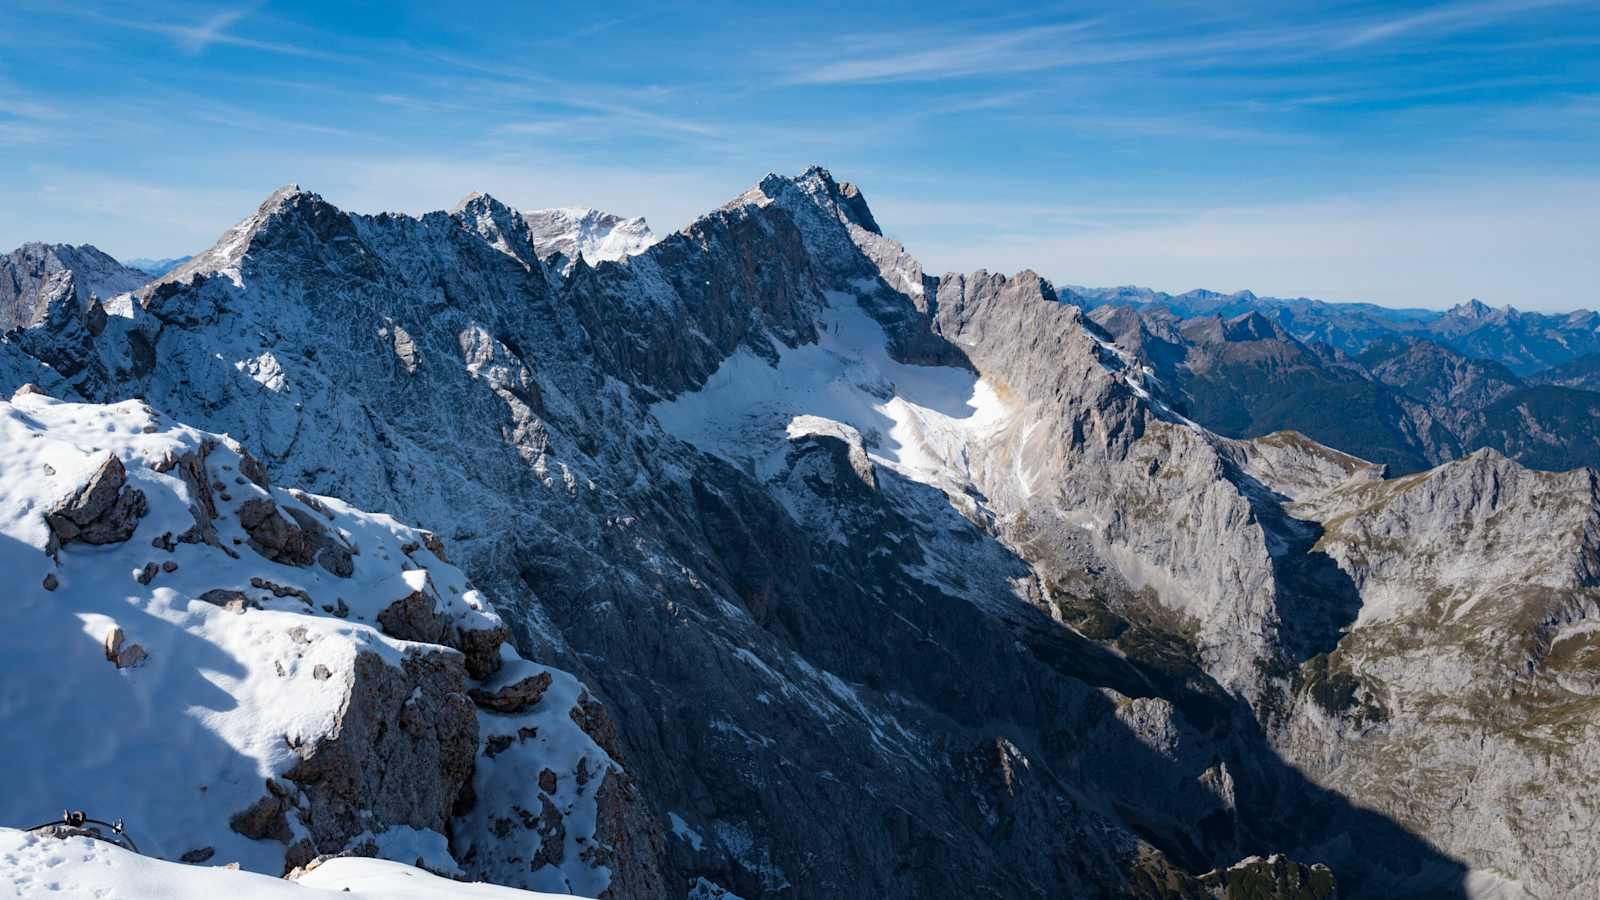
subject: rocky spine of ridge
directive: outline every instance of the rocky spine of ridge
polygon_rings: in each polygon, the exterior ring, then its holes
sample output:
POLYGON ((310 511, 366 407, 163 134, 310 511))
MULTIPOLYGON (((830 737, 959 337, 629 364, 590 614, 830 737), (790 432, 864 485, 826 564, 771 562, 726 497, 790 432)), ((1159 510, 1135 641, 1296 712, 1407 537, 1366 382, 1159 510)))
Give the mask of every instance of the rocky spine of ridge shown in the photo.
POLYGON ((598 210, 585 208, 555 208, 529 212, 522 214, 539 257, 555 269, 566 275, 581 259, 591 266, 599 262, 616 260, 639 253, 657 240, 645 220, 639 217, 629 218, 598 210))
MULTIPOLYGON (((1138 892, 1288 846, 1308 862, 1325 860, 1358 897, 1411 878, 1419 891, 1462 879, 1461 866, 1384 817, 1413 822, 1431 839, 1443 825, 1439 808, 1362 810, 1304 777, 1276 751, 1304 760, 1316 745, 1296 738, 1320 701, 1341 702, 1349 683, 1333 654, 1363 632, 1357 577, 1319 541, 1331 528, 1312 495, 1363 489, 1371 468, 1306 440, 1229 442, 1183 418, 1158 371, 1123 351, 1036 274, 931 277, 878 228, 859 192, 815 168, 794 179, 777 176, 640 253, 561 274, 546 267, 524 217, 484 196, 451 214, 354 216, 298 189, 280 192, 211 250, 147 289, 90 341, 51 348, 72 370, 70 389, 98 401, 130 396, 256 446, 272 476, 438 528, 465 571, 494 599, 522 654, 567 667, 596 691, 615 723, 615 748, 648 812, 621 823, 635 851, 677 883, 713 882, 745 896, 858 892, 913 897, 962 885, 1006 895, 1138 892), (665 431, 650 410, 713 384, 726 361, 743 354, 774 364, 827 338, 817 324, 848 304, 878 323, 892 359, 980 378, 1001 402, 995 426, 941 449, 939 480, 919 480, 874 460, 884 436, 827 419, 780 431, 781 453, 746 466, 665 431)), ((1580 866, 1541 849, 1540 866, 1506 866, 1562 885, 1580 866)), ((1337 753, 1354 754, 1375 731, 1334 725, 1337 753)), ((40 357, 0 343, 0 373, 23 372, 40 357)), ((851 384, 886 403, 904 399, 893 382, 851 384)), ((1382 683, 1349 691, 1380 709, 1382 683)), ((1488 859, 1471 841, 1451 840, 1467 860, 1488 859)))
POLYGON ((234 440, 177 424, 139 401, 102 405, 61 402, 27 385, 0 408, 0 488, 7 500, 0 524, 0 552, 17 590, 0 616, 8 633, 29 636, 5 661, 7 681, 35 685, 4 710, 6 757, 28 777, 8 783, 3 816, 14 822, 68 802, 90 802, 129 821, 145 851, 188 863, 236 863, 275 875, 347 855, 388 857, 451 877, 594 896, 648 895, 661 887, 652 859, 633 845, 628 823, 639 816, 636 789, 620 765, 607 713, 572 675, 527 661, 505 643, 508 629, 430 533, 317 496, 272 485, 264 467, 234 440), (74 735, 77 716, 92 724, 93 735, 74 735))

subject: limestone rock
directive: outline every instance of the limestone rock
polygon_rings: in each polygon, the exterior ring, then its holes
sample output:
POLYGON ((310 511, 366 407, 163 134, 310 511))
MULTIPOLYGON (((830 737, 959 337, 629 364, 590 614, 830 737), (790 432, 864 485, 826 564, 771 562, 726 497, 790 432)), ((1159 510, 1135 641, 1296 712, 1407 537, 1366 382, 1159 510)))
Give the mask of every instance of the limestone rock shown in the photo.
POLYGON ((134 668, 148 660, 148 652, 138 643, 127 642, 125 633, 120 626, 113 626, 104 639, 105 658, 115 664, 118 669, 134 668))
POLYGON ((121 542, 130 538, 148 507, 145 496, 138 488, 125 489, 126 473, 121 461, 114 456, 107 456, 83 484, 45 514, 58 545, 74 541, 101 545, 121 542))

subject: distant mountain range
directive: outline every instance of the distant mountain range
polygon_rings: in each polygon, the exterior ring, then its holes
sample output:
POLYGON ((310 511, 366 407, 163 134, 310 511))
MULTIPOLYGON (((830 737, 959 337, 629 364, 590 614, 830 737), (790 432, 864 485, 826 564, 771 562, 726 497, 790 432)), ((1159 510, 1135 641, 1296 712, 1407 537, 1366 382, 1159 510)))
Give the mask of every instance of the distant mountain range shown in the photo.
POLYGON ((1562 470, 1600 463, 1600 393, 1585 388, 1595 384, 1594 357, 1583 357, 1550 371, 1555 377, 1521 377, 1500 361, 1474 358, 1434 338, 1403 332, 1375 336, 1353 355, 1331 345, 1301 339, 1259 310, 1228 318, 1215 314, 1180 319, 1165 307, 1143 308, 1110 304, 1097 307, 1089 316, 1164 383, 1177 410, 1209 428, 1232 437, 1251 438, 1289 429, 1364 459, 1385 464, 1393 475, 1415 472, 1484 448, 1494 449, 1535 469, 1562 470))
POLYGON ((1366 303, 1341 303, 1302 298, 1284 299, 1258 296, 1249 291, 1224 294, 1200 289, 1176 295, 1134 287, 1100 288, 1071 287, 1063 290, 1062 299, 1090 310, 1109 305, 1124 306, 1143 311, 1163 311, 1181 320, 1216 315, 1227 319, 1255 312, 1271 320, 1292 336, 1308 343, 1321 343, 1354 356, 1375 342, 1398 336, 1430 340, 1474 358, 1498 362, 1519 376, 1527 376, 1600 351, 1600 313, 1585 309, 1555 314, 1524 312, 1509 306, 1495 309, 1475 299, 1444 311, 1409 308, 1397 309, 1366 303))
POLYGON ((158 277, 166 274, 189 260, 190 255, 170 258, 155 259, 145 258, 135 258, 124 261, 122 265, 144 272, 153 277, 158 277))

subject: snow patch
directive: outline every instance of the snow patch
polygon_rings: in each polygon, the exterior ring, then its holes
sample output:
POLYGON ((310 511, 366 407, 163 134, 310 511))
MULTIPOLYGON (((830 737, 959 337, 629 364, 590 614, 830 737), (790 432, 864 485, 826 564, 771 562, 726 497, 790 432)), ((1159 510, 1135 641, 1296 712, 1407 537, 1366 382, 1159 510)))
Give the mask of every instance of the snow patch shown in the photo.
POLYGON ((795 347, 779 346, 776 366, 743 347, 727 358, 700 389, 653 405, 649 410, 668 433, 766 478, 780 469, 789 438, 797 433, 858 433, 870 459, 916 481, 955 491, 970 482, 971 445, 997 433, 1013 414, 992 383, 962 368, 903 364, 889 357, 886 333, 850 295, 831 291, 819 322, 819 341, 795 347))

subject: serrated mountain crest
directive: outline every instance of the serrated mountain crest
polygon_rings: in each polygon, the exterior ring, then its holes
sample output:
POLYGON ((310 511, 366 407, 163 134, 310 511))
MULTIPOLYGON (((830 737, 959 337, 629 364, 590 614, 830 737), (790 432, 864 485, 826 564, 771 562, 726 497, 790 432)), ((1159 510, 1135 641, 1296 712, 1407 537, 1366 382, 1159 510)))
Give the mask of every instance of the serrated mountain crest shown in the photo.
MULTIPOLYGON (((1386 619, 1383 604, 1434 615, 1420 578, 1459 558, 1513 572, 1512 522, 1532 515, 1548 529, 1586 529, 1595 504, 1566 482, 1549 487, 1512 463, 1478 456, 1432 472, 1449 490, 1382 480, 1380 468, 1288 432, 1231 441, 1188 419, 1155 349, 1178 329, 1135 322, 1148 355, 1121 346, 1036 272, 928 275, 903 246, 882 234, 861 192, 819 168, 772 177, 680 231, 611 261, 554 273, 529 217, 484 195, 424 217, 346 213, 303 191, 279 192, 190 268, 153 286, 95 334, 55 333, 50 348, 0 346, 71 373, 69 389, 96 401, 141 396, 153 407, 250 445, 274 476, 408 521, 433 523, 507 622, 522 654, 568 668, 603 700, 615 726, 600 727, 649 811, 619 826, 629 841, 605 849, 618 893, 709 879, 745 895, 929 896, 957 887, 1006 895, 1117 895, 1149 881, 1187 885, 1248 855, 1290 848, 1330 861, 1353 896, 1378 896, 1399 880, 1450 890, 1465 873, 1427 841, 1549 887, 1579 883, 1590 871, 1539 844, 1528 866, 1449 822, 1491 820, 1498 799, 1430 792, 1370 809, 1350 803, 1408 782, 1359 783, 1382 769, 1383 741, 1421 720, 1409 692, 1470 670, 1490 645, 1526 648, 1566 685, 1587 684, 1551 643, 1574 638, 1587 582, 1563 580, 1463 637, 1438 618, 1386 619), (1418 663, 1408 628, 1424 628, 1450 651, 1418 663), (1394 537, 1400 521, 1427 520, 1414 553, 1394 537)), ((474 857, 472 874, 528 884, 527 866, 513 854, 474 857)), ((1487 720, 1451 730, 1428 752, 1461 753, 1487 720)), ((511 834, 554 827, 559 810, 506 818, 511 834)), ((1277 318, 1239 322, 1247 344, 1273 344, 1277 318)), ((1508 744, 1494 764, 1521 779, 1531 762, 1508 744)), ((1581 795, 1546 821, 1581 810, 1581 795)))

